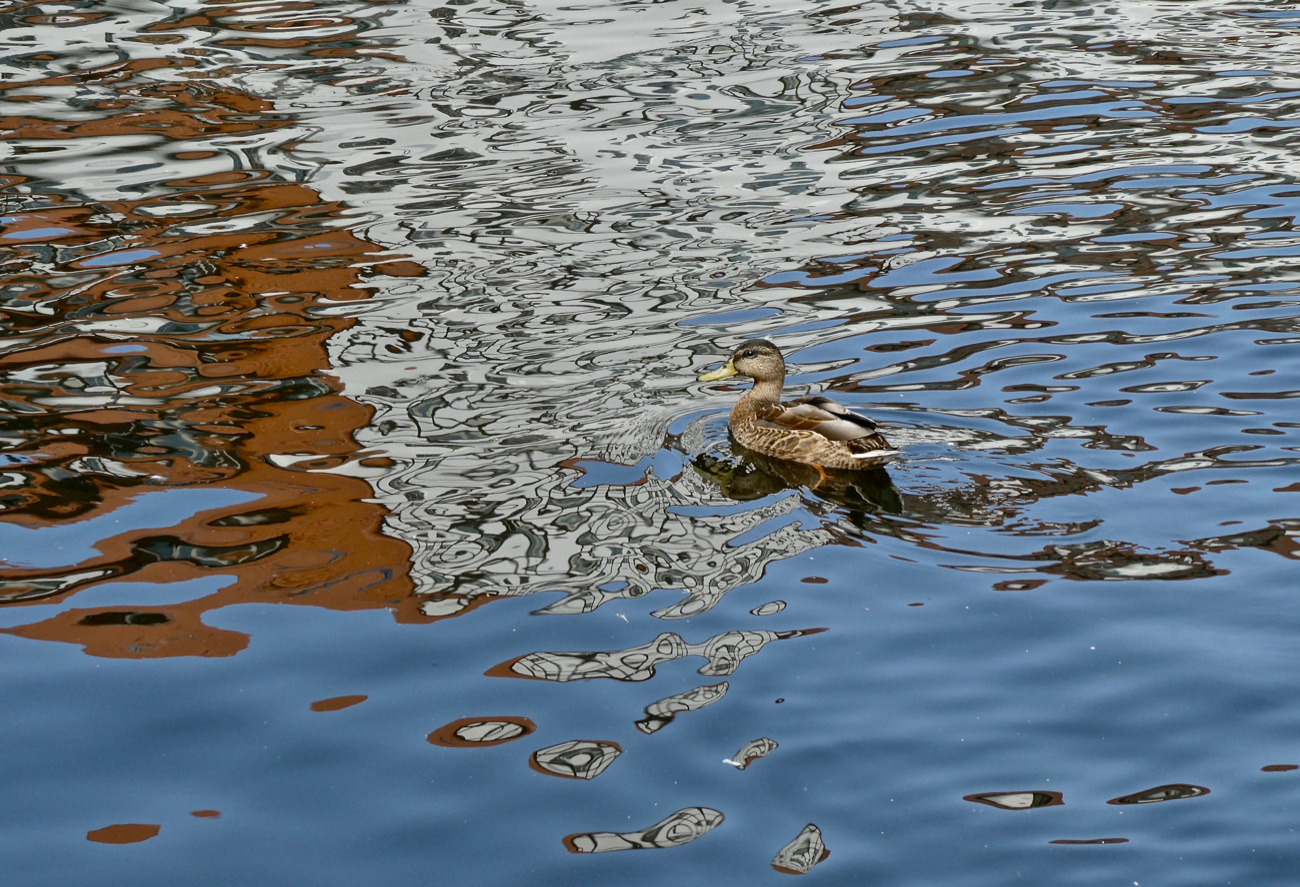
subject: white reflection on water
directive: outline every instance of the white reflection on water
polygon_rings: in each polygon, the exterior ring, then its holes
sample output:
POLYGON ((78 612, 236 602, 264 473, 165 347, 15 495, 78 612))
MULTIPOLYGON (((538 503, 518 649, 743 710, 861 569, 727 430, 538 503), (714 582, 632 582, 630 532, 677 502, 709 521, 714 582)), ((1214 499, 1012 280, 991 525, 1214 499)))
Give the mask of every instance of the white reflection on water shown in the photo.
MULTIPOLYGON (((1148 370, 1162 359, 1211 360, 1215 354, 1148 353, 1184 341, 1231 332, 1263 326, 1210 306, 1260 282, 1255 268, 1237 270, 1221 261, 1223 237, 1262 235, 1276 224, 1251 206, 1289 207, 1282 139, 1221 139, 1217 129, 1296 104, 1283 82, 1265 89, 1213 69, 1258 39, 1258 23, 1199 8, 1193 16, 1129 10, 1015 11, 1013 28, 991 7, 796 9, 777 3, 741 5, 704 18, 675 5, 494 9, 410 17, 402 49, 427 72, 399 123, 365 127, 390 101, 329 110, 336 125, 303 150, 351 160, 322 168, 314 183, 382 217, 368 232, 411 251, 433 273, 418 283, 388 289, 384 305, 338 346, 337 361, 350 389, 380 406, 371 443, 403 466, 376 481, 396 532, 416 544, 416 576, 431 616, 448 616, 480 597, 560 590, 568 596, 546 612, 585 612, 607 599, 671 587, 710 601, 761 573, 763 563, 828 542, 808 519, 733 550, 725 542, 771 518, 770 509, 685 516, 679 509, 721 498, 687 470, 635 474, 636 488, 584 484, 572 460, 633 464, 668 447, 694 452, 718 436, 687 419, 728 405, 687 380, 739 336, 777 333, 811 362, 804 389, 851 385, 903 441, 965 441, 967 456, 918 447, 894 471, 918 497, 943 497, 948 511, 911 510, 922 522, 1003 524, 1008 507, 1032 524, 1066 525, 1033 511, 1033 498, 1223 464, 1189 446, 1144 465, 1126 465, 1114 456, 1166 447, 1193 426, 1151 423, 1156 411, 1210 409, 1176 402, 1210 383, 1171 379, 1120 388, 1089 367, 1121 345, 1138 357, 1105 372, 1148 370), (1187 55, 1134 73, 1123 47, 1168 45, 1187 55), (1020 487, 1007 473, 1045 477, 1033 494, 990 502, 986 482, 1020 487), (1083 313, 1098 300, 1140 304, 1127 321, 1083 313), (1219 115, 1193 123, 1186 109, 1208 103, 1219 115), (736 321, 710 319, 761 307, 776 310, 736 321), (944 81, 931 73, 958 68, 972 76, 944 81), (1248 113, 1239 100, 1243 88, 1258 96, 1248 113), (1045 375, 1082 384, 1042 385, 1045 375), (1062 15, 1079 28, 1064 38, 1062 15), (1122 29, 1123 45, 1102 41, 1122 29)), ((1186 557, 1183 540, 1215 535, 1212 523, 1171 536, 1125 526, 1123 544, 1186 557)), ((1254 362, 1250 357, 1218 365, 1219 388, 1254 362)), ((1158 577, 1160 569, 1136 563, 1127 575, 1158 577)), ((1268 272, 1279 283, 1291 277, 1286 260, 1268 272)), ((1204 428, 1220 444, 1222 425, 1204 428)))

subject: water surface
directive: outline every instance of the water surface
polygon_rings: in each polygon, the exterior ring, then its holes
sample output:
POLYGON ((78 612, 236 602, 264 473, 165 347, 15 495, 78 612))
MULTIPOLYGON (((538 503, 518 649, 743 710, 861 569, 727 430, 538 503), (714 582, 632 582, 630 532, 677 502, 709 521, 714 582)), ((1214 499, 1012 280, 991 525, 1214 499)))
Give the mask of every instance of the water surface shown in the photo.
POLYGON ((1300 530, 1295 355, 1300 336, 1299 15, 1283 2, 1094 4, 689 2, 544 5, 472 2, 9 6, 3 14, 3 277, 0 655, 5 662, 0 854, 20 883, 350 883, 381 874, 387 883, 777 883, 797 869, 827 883, 1289 884, 1297 863, 1299 718, 1290 702, 1298 615, 1290 600, 1300 530), (788 354, 791 392, 826 392, 879 420, 901 456, 850 484, 753 458, 728 443, 725 415, 741 388, 693 381, 745 337, 769 336, 788 354))

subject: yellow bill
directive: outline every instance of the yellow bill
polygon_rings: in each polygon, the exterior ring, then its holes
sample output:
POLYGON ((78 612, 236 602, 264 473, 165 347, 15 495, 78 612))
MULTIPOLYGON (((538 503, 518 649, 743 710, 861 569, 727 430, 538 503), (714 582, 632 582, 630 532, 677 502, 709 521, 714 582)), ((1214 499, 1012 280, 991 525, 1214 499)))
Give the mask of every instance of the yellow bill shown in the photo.
POLYGON ((726 365, 718 369, 699 376, 698 381, 705 382, 711 382, 737 375, 732 360, 729 360, 726 365))

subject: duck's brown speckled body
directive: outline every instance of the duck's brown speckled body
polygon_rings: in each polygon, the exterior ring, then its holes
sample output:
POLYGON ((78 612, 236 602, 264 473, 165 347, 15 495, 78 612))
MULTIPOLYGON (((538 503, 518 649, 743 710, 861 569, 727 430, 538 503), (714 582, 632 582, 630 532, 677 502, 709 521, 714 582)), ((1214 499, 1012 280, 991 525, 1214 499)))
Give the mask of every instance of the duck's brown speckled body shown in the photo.
POLYGON ((875 422, 851 411, 826 397, 816 396, 785 402, 780 401, 785 375, 784 361, 775 344, 763 339, 753 339, 741 343, 723 368, 701 376, 700 381, 714 381, 736 375, 743 375, 754 379, 754 385, 737 403, 730 414, 729 427, 736 440, 745 447, 766 455, 823 468, 855 470, 877 468, 884 459, 897 453, 880 433, 875 422))

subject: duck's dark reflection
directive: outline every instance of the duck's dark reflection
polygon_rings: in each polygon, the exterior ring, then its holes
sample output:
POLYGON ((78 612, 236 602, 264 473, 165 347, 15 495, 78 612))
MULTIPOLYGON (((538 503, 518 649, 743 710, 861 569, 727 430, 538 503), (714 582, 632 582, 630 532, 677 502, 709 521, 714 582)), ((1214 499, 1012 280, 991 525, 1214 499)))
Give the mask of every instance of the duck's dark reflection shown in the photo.
MULTIPOLYGON (((738 502, 750 502, 790 490, 799 490, 807 509, 825 515, 827 505, 839 516, 834 539, 889 536, 919 547, 979 558, 994 557, 995 563, 965 566, 961 569, 993 573, 1035 573, 1082 580, 1202 578, 1222 574, 1195 546, 1148 551, 1124 539, 1070 540, 1100 525, 1102 518, 1073 522, 1022 522, 1020 517, 1035 501, 1100 487, 1096 473, 1079 469, 1063 476, 1044 470, 1050 481, 1008 479, 1000 484, 970 483, 959 486, 929 486, 898 491, 883 465, 867 471, 819 471, 813 467, 771 458, 747 449, 731 439, 729 448, 702 453, 691 461, 695 472, 716 485, 723 495, 738 502), (1037 550, 992 554, 977 547, 958 546, 945 529, 958 526, 986 528, 1030 537, 1043 536, 1049 540, 1037 550)), ((998 591, 1030 590, 1042 582, 1023 577, 994 585, 998 591)), ((1111 469, 1111 484, 1119 484, 1138 472, 1155 473, 1149 466, 1126 474, 1111 469)))
POLYGON ((792 489, 803 489, 818 499, 847 511, 850 517, 872 515, 882 512, 898 515, 903 513, 903 500, 883 465, 856 471, 827 469, 820 472, 816 467, 769 457, 749 449, 732 439, 730 443, 730 458, 715 450, 695 456, 692 465, 697 473, 713 482, 726 497, 743 502, 752 501, 792 489))

